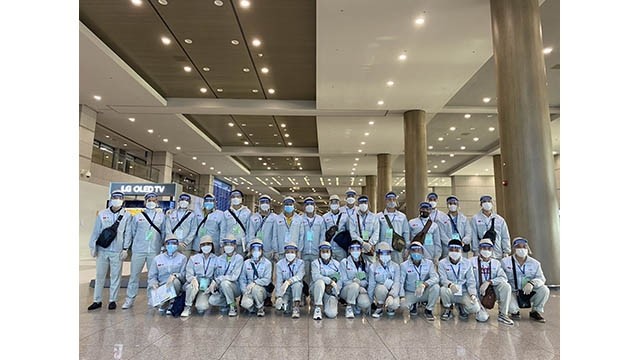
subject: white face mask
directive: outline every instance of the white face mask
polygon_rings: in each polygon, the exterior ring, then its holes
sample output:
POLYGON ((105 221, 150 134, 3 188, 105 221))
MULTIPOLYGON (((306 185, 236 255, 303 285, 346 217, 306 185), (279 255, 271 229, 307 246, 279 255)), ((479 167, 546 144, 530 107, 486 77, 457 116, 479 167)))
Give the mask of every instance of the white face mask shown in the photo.
POLYGON ((387 264, 391 259, 391 256, 389 255, 380 255, 380 259, 383 264, 387 264))
POLYGON ((358 208, 360 211, 361 212, 366 212, 368 209, 368 204, 359 204, 358 208))
POLYGON ((123 202, 123 200, 119 199, 113 199, 111 200, 110 201, 110 205, 115 208, 118 208, 122 206, 123 202))
POLYGON ((232 198, 231 200, 231 204, 235 206, 240 205, 242 201, 241 200, 240 198, 232 198))
POLYGON ((462 254, 459 252, 449 252, 449 256, 452 260, 456 261, 460 259, 462 254))
POLYGON ((287 253, 286 255, 285 253, 285 257, 288 262, 292 262, 296 257, 296 254, 291 253, 287 253))
POLYGON ((450 211, 455 212, 457 211, 458 206, 454 204, 450 204, 448 207, 450 211))
POLYGON ((395 202, 391 202, 387 204, 387 208, 394 209, 392 208, 396 208, 397 204, 395 202))
POLYGON ((320 255, 323 260, 329 260, 331 256, 331 254, 329 253, 321 253, 320 255))
POLYGON ((150 201, 146 203, 146 208, 151 210, 156 208, 157 204, 154 202, 150 201))
POLYGON ((529 251, 525 248, 517 248, 515 251, 517 256, 521 258, 523 258, 527 256, 528 252, 529 251))
POLYGON ((265 203, 261 204, 260 203, 260 208, 261 210, 267 212, 265 211, 269 211, 270 207, 270 205, 265 203))
POLYGON ((480 253, 482 256, 482 257, 487 258, 491 257, 492 253, 492 251, 490 250, 481 250, 480 253))
POLYGON ((347 204, 354 204, 356 201, 356 199, 352 197, 350 197, 346 199, 347 204))
POLYGON ((225 245, 227 246, 224 246, 224 251, 226 254, 230 254, 233 253, 234 249, 234 246, 229 245, 225 245))
POLYGON ((437 206, 437 202, 435 201, 430 201, 429 203, 432 207, 434 210, 437 206))
POLYGON ((482 204, 482 209, 486 210, 487 211, 491 211, 493 206, 494 205, 490 202, 485 202, 483 203, 482 204))
POLYGON ((188 201, 182 200, 183 201, 179 201, 179 207, 184 209, 188 207, 189 203, 188 201))
POLYGON ((258 260, 259 259, 261 255, 261 251, 259 250, 255 250, 253 251, 252 252, 252 257, 254 260, 258 260))
POLYGON ((339 204, 333 203, 334 204, 330 204, 330 209, 333 211, 335 211, 339 209, 339 204))
POLYGON ((314 208, 316 208, 312 205, 308 205, 305 207, 305 211, 308 213, 312 213, 314 212, 314 208))
POLYGON ((207 246, 202 246, 201 249, 204 254, 208 254, 211 253, 212 249, 212 246, 210 245, 205 245, 207 246))
POLYGON ((357 260, 360 256, 361 252, 359 251, 355 251, 351 252, 351 255, 354 260, 357 260))

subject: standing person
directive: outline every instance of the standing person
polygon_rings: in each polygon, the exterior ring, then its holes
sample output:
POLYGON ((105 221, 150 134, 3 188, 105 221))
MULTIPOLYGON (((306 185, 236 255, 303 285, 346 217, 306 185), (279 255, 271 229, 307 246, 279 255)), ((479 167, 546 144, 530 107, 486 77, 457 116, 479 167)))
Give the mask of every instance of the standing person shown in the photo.
POLYGON ((349 188, 345 193, 345 205, 341 207, 340 208, 340 212, 345 212, 348 216, 349 217, 355 217, 355 214, 357 210, 356 200, 357 194, 355 190, 349 188))
POLYGON ((130 239, 125 239, 125 233, 128 229, 129 224, 131 217, 130 213, 123 208, 124 193, 120 191, 112 191, 110 200, 109 207, 100 211, 96 219, 92 233, 89 240, 89 248, 92 257, 96 258, 96 274, 94 290, 94 300, 87 310, 94 310, 102 307, 102 296, 107 270, 110 270, 110 284, 109 301, 108 310, 116 309, 116 303, 120 284, 122 268, 122 262, 126 258, 128 249, 130 246, 130 239))
POLYGON ((440 255, 440 259, 445 258, 448 252, 447 247, 448 242, 450 239, 446 233, 445 229, 450 226, 450 221, 447 215, 443 212, 437 209, 437 203, 438 195, 434 192, 427 194, 426 200, 431 206, 430 218, 433 222, 437 224, 439 233, 440 243, 440 247, 442 250, 442 254, 440 255))
POLYGON ((236 298, 241 295, 239 284, 239 279, 242 269, 244 260, 242 255, 237 253, 237 242, 232 233, 223 237, 222 241, 224 254, 215 258, 213 280, 209 286, 209 290, 212 294, 209 298, 209 304, 215 306, 221 307, 221 313, 228 312, 229 317, 237 316, 237 311, 236 298))
MULTIPOLYGON (((173 286, 176 295, 180 295, 182 285, 185 281, 187 258, 178 251, 179 245, 179 241, 174 234, 169 234, 164 243, 166 251, 155 256, 149 268, 148 280, 149 288, 154 291, 161 285, 173 286)), ((161 313, 171 314, 170 310, 175 298, 156 306, 161 313)))
POLYGON ((449 219, 449 223, 445 226, 444 231, 446 238, 461 240, 463 243, 463 256, 468 257, 465 255, 469 252, 471 245, 471 223, 462 212, 459 211, 459 201, 457 197, 452 195, 446 199, 447 203, 448 211, 447 215, 449 219))
POLYGON ((208 289, 213 277, 216 256, 213 253, 213 247, 214 241, 211 235, 202 235, 199 241, 200 248, 200 252, 195 254, 188 260, 186 268, 186 282, 184 288, 186 293, 185 302, 185 307, 180 317, 189 317, 191 313, 191 308, 195 300, 196 309, 199 314, 203 314, 210 308, 209 301, 210 293, 208 289))
POLYGON ((440 292, 440 296, 444 309, 440 319, 446 321, 453 318, 452 311, 454 303, 458 305, 459 317, 464 320, 468 319, 469 313, 477 313, 480 309, 477 293, 476 280, 471 262, 466 258, 462 258, 462 242, 459 240, 450 240, 448 244, 448 256, 440 261, 438 265, 439 276, 441 285, 440 292))
POLYGON ((392 260, 397 264, 402 263, 403 257, 406 247, 410 242, 410 237, 409 223, 405 214, 396 209, 397 207, 397 195, 393 192, 388 192, 385 196, 386 204, 386 208, 381 212, 377 214, 379 220, 380 226, 379 243, 384 242, 388 243, 393 250, 391 254, 392 260), (394 232, 403 237, 405 243, 402 249, 400 250, 393 248, 393 236, 394 232))
POLYGON ((342 282, 342 288, 340 292, 340 296, 347 304, 345 311, 345 318, 354 319, 354 314, 359 315, 362 310, 368 311, 371 305, 371 301, 369 297, 367 288, 368 284, 367 279, 367 274, 369 270, 369 265, 362 255, 362 246, 359 241, 353 240, 349 248, 349 256, 340 262, 340 278, 342 282))
MULTIPOLYGON (((430 216, 432 208, 431 204, 427 202, 421 202, 419 205, 419 216, 409 221, 410 235, 411 242, 417 241, 423 245, 425 252, 424 256, 432 260, 434 264, 438 263, 442 251, 439 228, 437 224, 432 220, 430 216)), ((409 245, 407 245, 408 250, 409 245)))
MULTIPOLYGON (((252 239, 258 239, 262 240, 263 246, 263 257, 271 261, 272 269, 277 261, 278 246, 275 234, 278 215, 272 212, 271 204, 272 200, 270 196, 265 194, 259 197, 259 211, 251 215, 248 228, 248 236, 252 239)), ((264 302, 264 306, 270 307, 272 304, 270 286, 267 290, 267 296, 264 302)))
POLYGON ((368 293, 369 297, 377 306, 375 311, 373 312, 372 317, 377 318, 381 317, 386 306, 387 316, 394 316, 396 311, 400 305, 399 295, 400 293, 400 280, 401 278, 399 265, 392 260, 392 247, 386 242, 380 242, 377 246, 377 253, 379 261, 370 265, 368 276, 368 293))
POLYGON ((311 285, 311 263, 319 258, 319 246, 322 241, 323 243, 326 230, 323 219, 320 215, 316 214, 316 208, 314 199, 308 196, 304 201, 303 229, 303 238, 304 244, 301 256, 305 264, 305 275, 304 282, 309 285, 311 285))
POLYGON ((302 249, 304 245, 303 237, 304 233, 302 217, 295 212, 295 200, 290 196, 286 196, 283 201, 283 212, 277 216, 274 226, 274 237, 275 241, 273 242, 274 260, 282 259, 285 251, 284 246, 288 243, 292 242, 296 244, 296 246, 302 249))
POLYGON ((509 306, 512 319, 519 320, 520 318, 519 304, 517 300, 518 292, 522 291, 523 295, 530 296, 531 309, 530 314, 530 318, 535 321, 544 323, 546 321, 542 315, 544 312, 544 306, 548 300, 550 292, 548 287, 545 285, 546 281, 540 262, 529 256, 530 251, 527 239, 520 237, 516 237, 513 242, 514 252, 512 256, 502 259, 502 267, 508 277, 509 283, 513 292, 509 306))
POLYGON ((313 316, 313 320, 322 320, 322 308, 327 318, 336 318, 338 311, 338 298, 342 284, 339 271, 340 263, 336 260, 332 258, 332 248, 330 243, 325 241, 319 244, 319 258, 313 261, 311 265, 312 281, 311 292, 315 306, 313 316))
POLYGON ((272 275, 272 265, 270 261, 264 257, 264 253, 263 242, 257 238, 252 240, 249 246, 250 250, 251 258, 244 261, 243 267, 240 277, 240 290, 243 295, 241 306, 252 313, 256 312, 258 317, 262 317, 265 315, 264 306, 268 293, 267 288, 271 283, 272 275))
POLYGON ((358 212, 357 212, 354 220, 355 222, 349 225, 352 239, 357 241, 361 244, 364 257, 369 263, 374 262, 374 252, 375 246, 378 242, 380 233, 380 224, 378 218, 373 212, 369 211, 369 200, 367 195, 361 195, 358 199, 358 212))
POLYGON ((480 199, 481 210, 477 214, 473 216, 471 223, 471 249, 474 255, 478 254, 479 241, 483 238, 489 238, 494 243, 493 252, 493 257, 500 260, 509 256, 511 252, 510 236, 507 224, 504 218, 492 211, 493 207, 492 197, 488 195, 484 195, 480 199))
POLYGON ((437 301, 440 290, 438 283, 440 279, 436 267, 429 257, 425 256, 425 250, 423 245, 419 242, 412 242, 410 245, 410 251, 409 258, 400 265, 400 295, 403 299, 402 306, 410 311, 410 315, 418 315, 418 303, 426 302, 425 313, 427 320, 434 321, 433 310, 437 301))
POLYGON ((298 245, 291 241, 284 246, 285 255, 276 265, 276 282, 275 286, 277 299, 275 305, 276 310, 283 310, 286 315, 291 310, 292 318, 300 318, 300 305, 303 289, 304 266, 304 262, 297 257, 298 251, 298 245))
POLYGON ((249 220, 252 212, 243 204, 244 194, 239 190, 233 190, 230 194, 230 198, 231 206, 224 214, 223 232, 222 237, 225 237, 232 233, 238 244, 239 247, 238 252, 246 255, 247 250, 246 245, 247 239, 246 235, 248 230, 249 220))
MULTIPOLYGON (((127 232, 132 251, 131 262, 131 272, 127 288, 127 297, 121 309, 128 309, 132 307, 138 292, 139 286, 139 277, 145 263, 149 270, 155 256, 159 254, 165 236, 164 229, 165 216, 161 208, 157 208, 158 202, 157 195, 153 192, 145 194, 145 209, 133 217, 130 222, 130 231, 127 232)), ((147 286, 147 298, 150 302, 150 288, 147 286)))
POLYGON ((189 208, 191 201, 191 196, 185 193, 183 193, 179 196, 177 209, 171 209, 166 212, 165 230, 165 234, 174 234, 179 241, 179 251, 188 258, 191 255, 192 243, 195 236, 198 223, 195 215, 189 208))
POLYGON ((347 217, 340 209, 340 199, 338 195, 331 195, 329 207, 330 211, 324 214, 323 217, 327 231, 333 227, 335 231, 331 237, 331 239, 324 239, 331 242, 332 249, 332 255, 335 260, 340 261, 347 256, 347 252, 334 241, 335 235, 345 230, 347 222, 347 217))
MULTIPOLYGON (((479 244, 479 255, 470 259, 472 265, 474 270, 475 278, 478 279, 477 285, 477 289, 481 299, 485 296, 488 289, 493 288, 499 307, 498 321, 507 325, 514 325, 514 322, 509 318, 508 313, 511 300, 511 288, 506 275, 499 260, 492 258, 492 251, 493 245, 490 239, 482 239, 479 244)), ((483 322, 488 321, 489 315, 481 301, 480 311, 476 315, 476 320, 483 322)))
POLYGON ((201 246, 199 242, 202 236, 207 235, 211 236, 213 240, 213 244, 215 244, 214 249, 218 250, 218 255, 221 249, 217 249, 220 243, 221 237, 223 234, 222 228, 224 220, 224 213, 217 208, 217 204, 215 196, 210 193, 206 193, 203 198, 203 205, 202 212, 198 213, 195 213, 197 226, 195 237, 192 243, 192 250, 195 252, 200 252, 201 246))

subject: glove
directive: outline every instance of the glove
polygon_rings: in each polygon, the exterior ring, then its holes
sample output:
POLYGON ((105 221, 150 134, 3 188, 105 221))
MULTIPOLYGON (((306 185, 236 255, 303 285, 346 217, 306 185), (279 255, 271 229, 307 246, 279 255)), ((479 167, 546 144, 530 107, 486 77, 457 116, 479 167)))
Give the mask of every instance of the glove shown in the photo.
POLYGON ((151 288, 154 290, 156 290, 159 286, 160 285, 156 282, 155 282, 151 284, 151 288))
POLYGON ((439 258, 435 257, 434 256, 433 261, 432 259, 434 265, 436 265, 436 268, 438 266, 439 258))
POLYGON ((393 296, 389 296, 391 295, 387 296, 387 297, 385 301, 385 307, 389 308, 393 302, 394 300, 393 296))
POLYGON ((477 298, 476 295, 471 295, 470 298, 472 302, 472 303, 476 303, 477 302, 477 298))
POLYGON ((122 250, 121 254, 120 255, 120 260, 123 261, 125 260, 128 254, 128 251, 126 250, 122 250))
POLYGON ((213 280, 205 292, 205 294, 209 294, 215 292, 215 291, 217 287, 217 283, 214 281, 213 280))
POLYGON ((486 282, 482 283, 479 289, 480 295, 484 296, 488 287, 491 285, 490 281, 484 281, 486 282))
POLYGON ((371 251, 372 245, 368 242, 363 241, 362 246, 363 252, 365 253, 369 253, 371 251))
POLYGON ((175 274, 171 273, 173 274, 170 274, 167 280, 167 284, 168 283, 174 282, 172 281, 176 278, 175 274))
POLYGON ((508 253, 504 253, 503 256, 503 258, 506 258, 510 256, 508 253))
POLYGON ((337 286, 336 282, 332 280, 330 284, 328 285, 332 288, 336 288, 337 286))
POLYGON ((533 289, 533 285, 529 282, 523 287, 523 291, 525 295, 529 295, 533 289))
POLYGON ((273 261, 275 262, 279 261, 279 254, 276 252, 274 252, 273 255, 273 261))
POLYGON ((282 297, 277 297, 275 304, 276 311, 277 310, 281 310, 283 307, 284 303, 282 297))
POLYGON ((285 280, 281 286, 280 291, 282 294, 286 293, 287 290, 290 285, 290 282, 291 281, 287 280, 286 281, 285 280))
POLYGON ((245 292, 245 294, 249 295, 251 292, 255 285, 255 283, 250 283, 252 284, 247 285, 245 292))
POLYGON ((419 298, 424 294, 425 286, 425 285, 426 284, 422 283, 416 287, 415 296, 419 298))
POLYGON ((198 280, 194 277, 191 282, 191 287, 195 290, 199 289, 199 284, 198 280))
POLYGON ((449 288, 450 289, 452 294, 454 294, 458 292, 460 290, 456 284, 452 283, 451 284, 449 288))
POLYGON ((365 287, 360 287, 359 289, 359 293, 362 294, 367 294, 367 289, 363 288, 365 287))
POLYGON ((97 249, 95 248, 91 249, 90 250, 91 256, 94 258, 98 257, 97 256, 97 249))
POLYGON ((387 279, 384 283, 385 288, 388 290, 392 288, 393 284, 393 280, 391 279, 387 279))

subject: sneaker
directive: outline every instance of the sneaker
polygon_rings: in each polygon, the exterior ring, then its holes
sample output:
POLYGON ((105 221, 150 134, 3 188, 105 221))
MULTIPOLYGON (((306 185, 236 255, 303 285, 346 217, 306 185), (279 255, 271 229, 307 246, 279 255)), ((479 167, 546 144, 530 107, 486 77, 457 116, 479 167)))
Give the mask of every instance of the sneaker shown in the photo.
POLYGON ((391 317, 394 316, 395 316, 395 311, 391 310, 387 310, 387 316, 391 317))
POLYGON ((316 306, 314 310, 313 316, 313 320, 322 320, 322 313, 321 308, 320 306, 316 306))
POLYGON ((117 305, 115 301, 113 301, 109 303, 108 308, 109 310, 113 310, 116 309, 117 305))
POLYGON ((510 314, 510 318, 514 320, 520 320, 521 316, 520 317, 520 312, 518 311, 519 312, 512 313, 510 314))
POLYGON ((276 310, 280 311, 283 310, 284 301, 283 300, 281 297, 279 297, 276 299, 275 306, 276 310))
POLYGON ((499 313, 498 318, 498 322, 500 322, 507 325, 514 325, 514 322, 506 315, 502 313, 499 313))
POLYGON ((185 306, 185 307, 180 316, 183 317, 189 317, 191 313, 191 306, 185 306))
POLYGON ((410 315, 416 316, 418 314, 417 305, 418 304, 413 304, 410 309, 410 315))
POLYGON ((427 309, 425 309, 425 315, 427 320, 430 321, 434 321, 434 319, 435 319, 432 311, 427 309))
POLYGON ((265 316, 265 312, 264 307, 262 307, 257 309, 257 316, 259 317, 263 317, 265 316))
POLYGON ((357 316, 361 315, 361 309, 357 306, 355 306, 354 311, 355 315, 357 316))
POLYGON ((530 318, 538 322, 545 323, 546 321, 539 312, 535 311, 531 311, 530 314, 530 318))
POLYGON ((229 311, 228 315, 229 317, 233 317, 237 316, 237 311, 236 306, 232 305, 229 307, 229 311))
POLYGON ((295 306, 293 307, 292 316, 290 317, 295 318, 299 318, 300 316, 300 311, 298 306, 295 306))
POLYGON ((460 319, 465 320, 467 320, 469 316, 468 312, 466 311, 462 305, 458 304, 457 305, 458 312, 460 319))
POLYGON ((449 308, 445 308, 441 316, 441 320, 446 321, 447 321, 453 318, 452 310, 450 306, 449 308))
POLYGON ((379 307, 373 312, 372 317, 375 318, 380 318, 382 316, 383 312, 383 311, 382 307, 379 307))
POLYGON ((91 310, 94 310, 102 307, 102 302, 93 302, 88 308, 89 312, 91 310))
POLYGON ((126 298, 125 302, 122 307, 123 311, 124 309, 128 309, 132 307, 134 303, 134 299, 128 298, 126 298))
POLYGON ((347 305, 346 309, 345 310, 345 317, 349 319, 353 319, 354 317, 354 313, 352 305, 347 305))

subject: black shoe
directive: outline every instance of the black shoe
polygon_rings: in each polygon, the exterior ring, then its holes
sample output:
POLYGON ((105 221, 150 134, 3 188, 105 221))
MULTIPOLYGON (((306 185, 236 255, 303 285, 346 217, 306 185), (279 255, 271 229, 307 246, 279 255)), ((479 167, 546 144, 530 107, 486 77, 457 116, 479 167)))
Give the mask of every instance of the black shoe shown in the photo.
POLYGON ((410 315, 414 315, 413 316, 417 315, 418 311, 417 310, 417 304, 413 304, 411 308, 410 309, 410 315))
POLYGON ((459 317, 459 318, 463 320, 467 320, 469 316, 468 312, 466 311, 462 305, 458 304, 457 306, 459 317))
POLYGON ((510 318, 513 320, 520 320, 521 318, 519 310, 518 312, 512 313, 510 314, 510 318))
POLYGON ((88 310, 94 310, 102 307, 102 302, 93 302, 88 308, 88 310))
POLYGON ((451 307, 447 307, 449 308, 444 308, 444 310, 440 318, 444 321, 447 321, 453 318, 452 310, 451 307))
POLYGON ((113 301, 109 303, 108 308, 109 310, 113 310, 116 309, 117 306, 115 301, 113 301))
POLYGON ((427 320, 430 321, 434 321, 434 316, 431 310, 425 309, 425 315, 427 320))
POLYGON ((267 297, 264 302, 264 306, 267 307, 271 307, 273 306, 272 302, 271 297, 267 297))
POLYGON ((536 311, 531 311, 530 314, 530 318, 538 322, 545 323, 546 321, 541 315, 541 314, 536 311))

